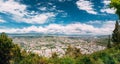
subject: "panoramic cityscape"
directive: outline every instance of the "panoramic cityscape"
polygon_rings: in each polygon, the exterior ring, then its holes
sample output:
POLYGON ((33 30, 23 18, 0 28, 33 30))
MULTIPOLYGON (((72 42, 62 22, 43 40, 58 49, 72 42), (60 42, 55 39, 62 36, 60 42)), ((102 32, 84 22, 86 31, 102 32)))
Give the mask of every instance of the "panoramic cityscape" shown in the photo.
POLYGON ((120 0, 0 0, 0 64, 120 64, 120 0))
POLYGON ((100 38, 91 37, 91 39, 82 38, 82 39, 79 37, 64 37, 60 36, 62 37, 58 36, 44 36, 40 37, 15 37, 13 38, 13 42, 14 42, 20 45, 22 48, 28 50, 26 51, 30 51, 36 53, 40 55, 43 55, 47 57, 51 57, 52 53, 53 52, 57 52, 60 56, 65 54, 65 51, 69 45, 73 46, 79 49, 80 49, 81 53, 84 54, 90 54, 97 51, 102 50, 106 48, 106 46, 99 45, 97 44, 101 44, 97 42, 101 42, 100 39, 100 38))

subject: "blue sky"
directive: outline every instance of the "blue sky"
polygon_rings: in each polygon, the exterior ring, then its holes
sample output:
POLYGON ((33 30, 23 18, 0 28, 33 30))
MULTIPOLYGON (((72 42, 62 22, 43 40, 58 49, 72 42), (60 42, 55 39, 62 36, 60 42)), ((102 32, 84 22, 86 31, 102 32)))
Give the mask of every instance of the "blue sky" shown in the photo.
POLYGON ((110 0, 0 0, 0 32, 13 33, 34 33, 53 34, 66 34, 85 35, 89 34, 96 35, 104 35, 111 34, 113 29, 114 29, 114 24, 117 19, 118 19, 117 15, 115 15, 115 11, 114 9, 110 9, 109 6, 110 0))

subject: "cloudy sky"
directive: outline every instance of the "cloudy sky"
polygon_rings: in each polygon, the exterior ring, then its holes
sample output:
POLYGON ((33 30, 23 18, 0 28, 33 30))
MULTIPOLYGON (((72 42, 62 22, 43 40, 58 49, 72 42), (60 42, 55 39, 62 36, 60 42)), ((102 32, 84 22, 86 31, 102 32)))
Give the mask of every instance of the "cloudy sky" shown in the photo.
POLYGON ((34 33, 53 34, 65 34, 86 35, 90 35, 88 34, 97 35, 104 35, 111 34, 113 29, 114 29, 114 24, 117 19, 118 19, 117 15, 115 15, 115 11, 114 9, 110 9, 109 6, 110 0, 0 0, 0 32, 13 33, 34 33))

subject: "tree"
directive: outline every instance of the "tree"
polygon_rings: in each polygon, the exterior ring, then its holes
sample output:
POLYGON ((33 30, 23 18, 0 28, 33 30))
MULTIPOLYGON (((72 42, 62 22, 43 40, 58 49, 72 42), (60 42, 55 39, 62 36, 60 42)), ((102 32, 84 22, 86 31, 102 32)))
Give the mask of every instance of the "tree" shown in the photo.
POLYGON ((70 45, 69 45, 65 52, 65 55, 75 58, 76 58, 82 55, 80 49, 75 47, 73 47, 70 45))
POLYGON ((18 58, 20 55, 20 49, 17 45, 13 44, 12 40, 13 39, 9 38, 8 37, 4 32, 0 34, 0 64, 10 64, 11 61, 13 64, 14 60, 18 60, 15 58, 18 58))
MULTIPOLYGON (((113 32, 112 38, 113 42, 117 43, 116 44, 120 43, 120 28, 119 23, 120 22, 116 21, 115 28, 113 32)), ((111 0, 110 7, 115 9, 116 11, 117 16, 118 15, 120 21, 120 0, 111 0)))
POLYGON ((55 52, 53 52, 51 58, 58 58, 58 54, 55 52))
POLYGON ((120 20, 120 0, 111 0, 110 7, 116 9, 116 13, 119 17, 120 20))
POLYGON ((120 41, 120 31, 119 26, 120 28, 119 23, 120 22, 116 21, 115 28, 112 35, 112 41, 116 44, 118 44, 120 41))

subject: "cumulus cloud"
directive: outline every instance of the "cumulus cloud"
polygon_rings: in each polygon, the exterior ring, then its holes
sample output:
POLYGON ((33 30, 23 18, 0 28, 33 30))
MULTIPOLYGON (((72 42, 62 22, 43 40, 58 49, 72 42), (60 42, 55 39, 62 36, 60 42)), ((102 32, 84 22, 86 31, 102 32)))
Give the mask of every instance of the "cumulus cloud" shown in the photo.
MULTIPOLYGON (((54 13, 46 12, 48 13, 43 13, 39 14, 41 13, 29 12, 27 10, 27 5, 21 4, 18 2, 13 1, 15 0, 11 0, 3 1, 5 0, 0 0, 0 12, 3 13, 11 15, 13 20, 18 21, 16 22, 20 22, 31 23, 31 24, 36 23, 40 24, 44 23, 50 18, 54 17, 56 15, 54 13)), ((45 8, 42 8, 42 10, 45 10, 45 8)))
POLYGON ((94 6, 92 2, 85 0, 78 0, 76 3, 78 7, 80 10, 84 10, 88 13, 92 14, 96 14, 98 13, 94 10, 93 6, 94 6))
POLYGON ((89 25, 85 23, 79 23, 64 25, 55 24, 51 24, 49 25, 44 27, 42 26, 33 26, 21 28, 22 29, 16 28, 18 29, 12 28, 0 29, 0 32, 15 33, 27 33, 34 32, 46 34, 65 34, 69 35, 73 34, 80 35, 106 35, 111 34, 114 28, 114 21, 109 21, 107 22, 103 22, 103 25, 102 26, 98 28, 99 27, 94 27, 93 25, 89 25), (8 29, 12 29, 10 30, 8 32, 8 29))
MULTIPOLYGON (((94 5, 91 1, 85 0, 78 0, 76 3, 78 7, 80 10, 84 10, 88 13, 93 14, 97 14, 99 12, 95 11, 94 7, 93 9, 94 5)), ((104 5, 102 9, 99 11, 103 13, 115 14, 115 12, 116 10, 112 8, 109 8, 109 5, 111 1, 109 0, 102 0, 102 2, 104 5)))
POLYGON ((33 24, 43 24, 47 22, 47 19, 48 21, 50 17, 54 17, 55 16, 54 13, 42 13, 44 14, 39 14, 34 16, 30 16, 27 18, 16 17, 12 18, 17 21, 15 22, 23 22, 33 24))
POLYGON ((0 0, 0 12, 7 14, 8 13, 13 15, 22 16, 23 16, 28 13, 25 12, 26 6, 16 2, 13 1, 15 0, 7 0, 9 1, 0 0))

